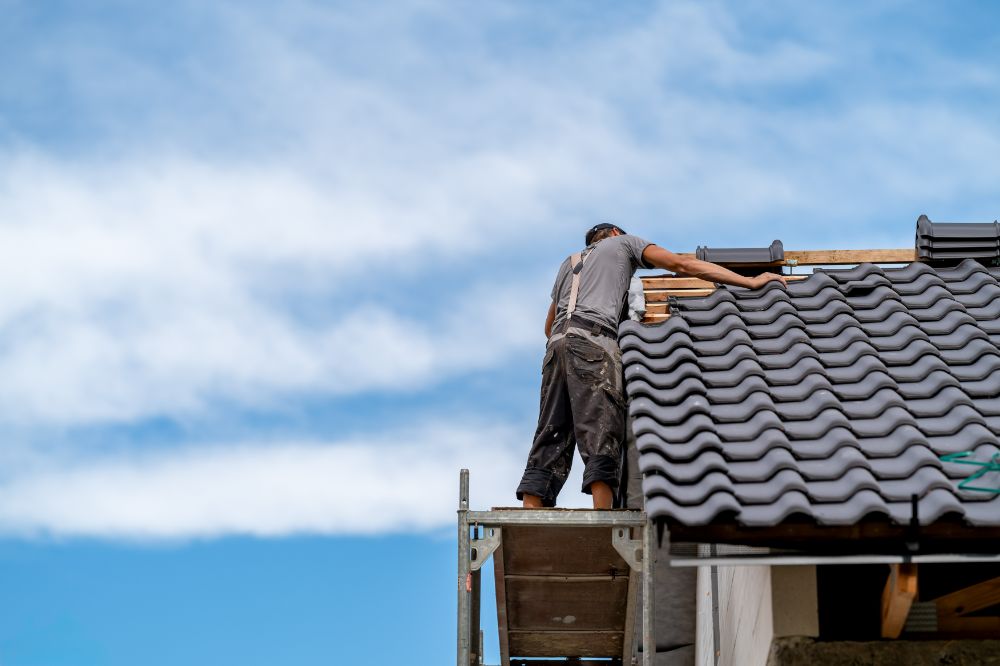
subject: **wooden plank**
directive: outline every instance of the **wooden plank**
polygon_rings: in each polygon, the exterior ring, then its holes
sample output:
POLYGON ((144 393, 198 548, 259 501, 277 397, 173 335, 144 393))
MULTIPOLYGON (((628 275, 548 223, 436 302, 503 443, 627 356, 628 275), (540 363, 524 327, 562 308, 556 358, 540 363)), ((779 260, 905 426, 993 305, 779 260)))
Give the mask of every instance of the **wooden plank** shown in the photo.
POLYGON ((508 525, 504 527, 502 545, 495 555, 498 598, 498 618, 502 615, 501 655, 509 664, 510 657, 620 657, 626 643, 624 633, 629 625, 627 611, 634 606, 635 585, 630 567, 612 545, 610 529, 605 526, 508 525))
POLYGON ((788 265, 790 261, 795 261, 797 265, 837 265, 867 263, 910 263, 916 260, 916 253, 914 248, 907 248, 903 249, 873 249, 851 250, 819 250, 785 251, 785 264, 788 265))
MULTIPOLYGON (((644 295, 647 302, 655 302, 664 301, 670 296, 707 295, 715 291, 716 287, 715 283, 703 280, 691 278, 668 278, 658 277, 656 278, 642 278, 644 286, 644 295)), ((809 277, 809 275, 787 275, 785 280, 792 282, 803 280, 809 277)))
POLYGON ((697 278, 683 277, 665 275, 663 276, 651 276, 641 278, 645 290, 659 289, 706 288, 714 288, 714 283, 697 278))
POLYGON ((503 533, 504 567, 507 576, 533 575, 579 576, 615 574, 620 577, 627 576, 630 568, 611 543, 611 530, 603 527, 579 526, 505 526, 503 533))
POLYGON ((647 317, 652 314, 669 314, 668 307, 666 303, 652 303, 648 304, 647 303, 646 312, 647 317))
POLYGON ((917 572, 916 565, 910 564, 891 564, 890 573, 882 594, 881 631, 882 638, 898 638, 902 631, 911 606, 917 594, 917 572))
MULTIPOLYGON (((910 263, 916 260, 916 252, 914 248, 900 248, 896 249, 863 249, 841 250, 785 250, 783 262, 776 262, 780 265, 838 265, 868 263, 910 263)), ((695 257, 694 253, 677 253, 680 257, 695 257)))
POLYGON ((996 639, 1000 634, 1000 617, 966 617, 950 616, 938 618, 938 632, 933 636, 942 635, 952 638, 996 639))
POLYGON ((481 663, 480 646, 481 619, 480 615, 481 607, 481 570, 478 569, 471 572, 471 581, 472 585, 471 598, 471 621, 469 626, 470 654, 470 666, 477 666, 481 663))
MULTIPOLYGON (((493 555, 494 565, 495 596, 497 607, 498 633, 500 649, 501 666, 510 666, 510 659, 508 625, 504 558, 503 553, 504 549, 501 541, 501 547, 497 548, 493 555)), ((504 531, 500 531, 502 540, 504 535, 504 531)))
POLYGON ((601 575, 569 575, 547 574, 517 574, 507 573, 506 578, 508 581, 519 580, 557 582, 609 582, 621 577, 620 575, 609 574, 601 575))
MULTIPOLYGON (((574 660, 568 664, 566 662, 562 662, 563 664, 575 666, 611 666, 607 660, 595 660, 586 659, 582 660, 574 660)), ((542 661, 540 665, 537 660, 531 660, 513 659, 511 663, 514 666, 545 666, 546 662, 542 661)), ((552 666, 559 666, 560 662, 556 661, 552 666)))
MULTIPOLYGON (((626 623, 625 613, 627 604, 629 578, 626 574, 613 580, 595 581, 560 581, 524 578, 514 579, 508 577, 506 582, 508 603, 509 632, 540 631, 623 631, 626 623)), ((576 655, 546 652, 537 654, 518 651, 512 635, 511 648, 513 655, 534 657, 551 656, 558 657, 576 655)))
POLYGON ((666 302, 670 297, 701 296, 706 296, 713 293, 717 289, 713 286, 709 288, 691 289, 675 289, 657 290, 648 292, 644 292, 646 302, 666 302))
POLYGON ((956 591, 940 597, 934 600, 937 607, 939 617, 957 617, 983 609, 1000 603, 1000 576, 956 591))
POLYGON ((530 632, 512 632, 512 641, 516 641, 519 656, 531 656, 542 655, 615 658, 621 656, 624 640, 623 632, 567 631, 556 631, 548 632, 532 631, 530 632))

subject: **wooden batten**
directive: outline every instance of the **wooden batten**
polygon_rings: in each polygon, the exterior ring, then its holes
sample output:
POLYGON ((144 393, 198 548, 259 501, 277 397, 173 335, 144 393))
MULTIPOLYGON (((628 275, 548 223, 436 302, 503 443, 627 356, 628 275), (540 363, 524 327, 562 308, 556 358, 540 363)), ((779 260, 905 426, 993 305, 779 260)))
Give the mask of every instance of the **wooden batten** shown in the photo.
MULTIPOLYGON (((850 265, 864 263, 890 264, 899 263, 910 263, 916 260, 916 251, 912 248, 902 249, 869 249, 847 250, 808 250, 784 251, 784 260, 770 264, 776 267, 791 266, 850 265)), ((680 256, 695 257, 695 253, 679 253, 680 256)))
POLYGON ((1000 617, 987 616, 989 617, 939 617, 937 634, 941 636, 956 639, 996 639, 1000 634, 1000 617))
MULTIPOLYGON (((873 249, 871 250, 816 250, 786 251, 784 261, 773 264, 774 268, 803 266, 844 265, 855 265, 860 263, 901 264, 911 263, 916 260, 915 249, 873 249)), ((667 302, 671 297, 700 296, 710 295, 717 288, 714 283, 697 278, 685 277, 666 274, 642 278, 647 309, 643 322, 649 324, 662 322, 670 316, 667 302)), ((809 275, 786 275, 786 280, 793 281, 806 279, 809 275)), ((694 256, 694 253, 682 253, 681 256, 694 256)))
POLYGON ((917 567, 913 564, 891 564, 890 573, 882 594, 881 629, 882 638, 898 638, 902 631, 911 607, 917 595, 917 567))
POLYGON ((678 277, 669 275, 661 275, 657 276, 643 277, 642 279, 645 290, 679 289, 702 288, 707 288, 714 289, 715 285, 711 282, 697 278, 678 277))
POLYGON ((995 605, 1000 604, 1000 576, 961 589, 938 598, 934 600, 939 618, 960 617, 995 605))
POLYGON ((916 251, 912 248, 905 249, 876 249, 854 250, 818 250, 786 251, 784 265, 845 265, 865 263, 890 264, 897 263, 910 263, 916 260, 916 251))
POLYGON ((647 304, 665 302, 671 297, 682 296, 706 296, 712 294, 715 290, 714 286, 704 288, 686 289, 664 289, 644 291, 645 297, 647 304))
POLYGON ((659 315, 665 317, 669 317, 668 306, 666 303, 647 303, 646 317, 659 315))

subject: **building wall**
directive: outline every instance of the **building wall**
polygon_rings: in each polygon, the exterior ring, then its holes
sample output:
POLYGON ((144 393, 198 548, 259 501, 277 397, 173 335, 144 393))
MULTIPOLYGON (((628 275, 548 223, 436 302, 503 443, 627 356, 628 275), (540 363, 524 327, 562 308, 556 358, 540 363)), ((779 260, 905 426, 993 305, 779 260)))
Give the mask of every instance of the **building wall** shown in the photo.
POLYGON ((711 567, 699 567, 697 574, 696 605, 696 666, 715 666, 715 645, 713 611, 713 604, 714 598, 712 592, 711 567))
POLYGON ((700 567, 698 575, 696 617, 696 659, 698 666, 764 666, 767 662, 773 638, 785 636, 818 636, 815 567, 794 567, 742 566, 738 567, 700 567))
POLYGON ((771 568, 766 566, 742 567, 717 567, 718 582, 719 666, 747 666, 766 663, 773 633, 771 597, 770 593, 771 577, 771 568))

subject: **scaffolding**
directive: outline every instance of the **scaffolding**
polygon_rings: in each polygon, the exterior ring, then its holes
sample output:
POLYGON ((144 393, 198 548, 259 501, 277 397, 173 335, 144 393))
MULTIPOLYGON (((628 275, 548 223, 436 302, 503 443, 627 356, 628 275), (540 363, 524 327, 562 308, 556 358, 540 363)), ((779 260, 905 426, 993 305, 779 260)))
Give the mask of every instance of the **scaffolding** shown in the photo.
POLYGON ((489 511, 470 511, 468 470, 461 470, 458 516, 458 666, 482 666, 483 646, 480 618, 480 569, 492 556, 494 563, 501 666, 520 666, 548 664, 651 666, 655 648, 653 632, 653 569, 655 553, 652 530, 644 512, 624 509, 603 510, 495 508, 489 511), (637 638, 637 622, 642 624, 637 638))

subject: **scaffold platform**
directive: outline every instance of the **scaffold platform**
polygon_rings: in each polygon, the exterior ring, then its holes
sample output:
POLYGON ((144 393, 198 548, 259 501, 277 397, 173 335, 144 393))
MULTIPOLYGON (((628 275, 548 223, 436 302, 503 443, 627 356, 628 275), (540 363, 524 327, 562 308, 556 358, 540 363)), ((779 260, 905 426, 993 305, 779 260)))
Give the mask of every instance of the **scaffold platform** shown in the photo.
POLYGON ((458 666, 480 666, 484 664, 480 612, 480 569, 493 557, 501 666, 520 666, 549 664, 650 666, 655 648, 652 625, 652 556, 652 531, 644 511, 626 510, 545 509, 495 508, 489 511, 470 511, 468 470, 461 470, 458 518, 458 666))

